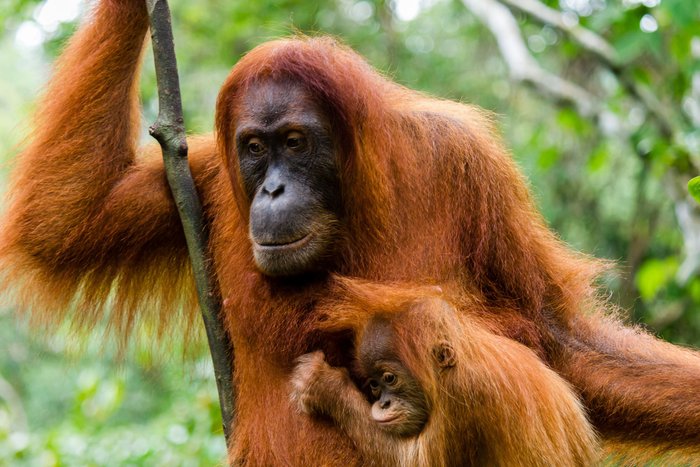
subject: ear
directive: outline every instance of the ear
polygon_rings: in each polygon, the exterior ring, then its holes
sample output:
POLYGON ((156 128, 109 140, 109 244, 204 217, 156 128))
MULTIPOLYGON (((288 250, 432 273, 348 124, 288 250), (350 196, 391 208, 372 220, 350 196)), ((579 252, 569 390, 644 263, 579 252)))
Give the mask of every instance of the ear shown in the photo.
POLYGON ((456 357, 454 349, 450 343, 446 341, 440 341, 433 347, 432 352, 433 357, 440 368, 448 368, 456 366, 456 357))

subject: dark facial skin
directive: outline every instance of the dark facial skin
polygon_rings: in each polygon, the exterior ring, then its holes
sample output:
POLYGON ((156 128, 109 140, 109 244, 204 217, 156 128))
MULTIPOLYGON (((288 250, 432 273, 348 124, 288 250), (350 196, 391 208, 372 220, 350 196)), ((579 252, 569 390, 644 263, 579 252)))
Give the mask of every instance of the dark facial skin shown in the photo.
POLYGON ((429 417, 429 409, 425 395, 419 383, 408 370, 397 356, 391 341, 392 333, 389 323, 385 321, 376 321, 368 328, 363 336, 359 351, 360 363, 367 376, 367 387, 372 405, 371 416, 381 428, 391 434, 407 437, 419 434, 425 425, 429 417))
POLYGON ((241 173, 245 191, 251 201, 249 234, 252 242, 254 258, 261 271, 270 276, 283 276, 296 275, 321 269, 326 259, 333 253, 338 232, 340 204, 340 188, 338 174, 338 162, 328 119, 322 110, 300 86, 283 82, 267 81, 252 87, 243 100, 243 107, 235 135, 241 173))

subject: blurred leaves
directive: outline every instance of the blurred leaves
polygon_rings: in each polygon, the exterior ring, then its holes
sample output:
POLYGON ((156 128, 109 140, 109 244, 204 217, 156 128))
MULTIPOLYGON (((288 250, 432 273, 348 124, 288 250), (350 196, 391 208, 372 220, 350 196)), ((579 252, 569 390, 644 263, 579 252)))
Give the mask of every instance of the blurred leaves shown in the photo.
POLYGON ((696 200, 700 203, 700 176, 696 177, 695 177, 689 181, 687 186, 689 192, 693 197, 696 200))
POLYGON ((642 299, 646 301, 650 301, 655 298, 660 291, 672 282, 679 266, 677 258, 672 257, 667 259, 652 259, 645 261, 639 269, 636 278, 636 282, 642 299))
MULTIPOLYGON (((693 0, 639 1, 548 0, 543 2, 611 42, 626 65, 628 80, 657 97, 659 108, 671 121, 675 133, 670 136, 661 131, 655 117, 629 94, 629 87, 561 32, 535 22, 523 14, 516 15, 528 47, 542 67, 585 88, 605 104, 606 111, 595 121, 513 82, 491 35, 460 2, 449 0, 333 0, 325 3, 290 0, 235 1, 231 0, 170 0, 187 127, 191 133, 212 131, 216 95, 231 66, 249 49, 266 39, 297 33, 336 35, 366 57, 370 63, 402 84, 437 96, 474 103, 494 112, 517 162, 528 177, 537 202, 548 222, 567 243, 582 251, 619 262, 619 273, 607 279, 614 301, 663 336, 677 342, 700 344, 700 277, 680 281, 677 274, 688 249, 679 226, 678 207, 669 193, 679 189, 698 197, 697 169, 700 165, 700 9, 693 0), (646 14, 657 23, 657 30, 641 29, 646 14), (670 169, 683 173, 678 188, 667 175, 670 169)), ((179 351, 168 347, 153 355, 142 347, 134 348, 121 365, 115 365, 115 355, 98 341, 73 351, 62 331, 54 338, 32 336, 5 311, 0 309, 0 374, 18 393, 29 423, 29 431, 17 427, 17 408, 0 397, 0 465, 143 465, 147 466, 216 465, 224 456, 217 397, 206 354, 196 361, 169 359, 179 351)), ((40 17, 42 0, 0 0, 0 68, 6 71, 0 77, 0 160, 11 161, 29 130, 29 116, 53 60, 79 22, 66 19, 53 27, 40 17), (22 42, 21 30, 39 34, 42 42, 36 47, 22 42)), ((155 80, 150 49, 145 55, 141 87, 144 128, 156 118, 155 80)), ((62 11, 70 1, 54 0, 62 11)))
MULTIPOLYGON (((0 395, 0 465, 27 466, 114 466, 129 465, 152 466, 181 466, 216 465, 224 458, 225 449, 215 384, 207 355, 203 353, 195 359, 169 359, 161 355, 154 363, 138 364, 135 355, 142 350, 134 349, 122 366, 117 362, 113 347, 95 339, 87 343, 92 350, 87 353, 83 342, 80 357, 66 358, 66 351, 77 343, 61 331, 47 343, 45 337, 36 339, 27 334, 24 326, 10 326, 13 319, 4 309, 0 315, 0 374, 12 381, 17 392, 22 396, 29 421, 29 431, 20 428, 14 421, 12 409, 0 395)), ((172 352, 183 352, 176 343, 170 346, 172 352)))

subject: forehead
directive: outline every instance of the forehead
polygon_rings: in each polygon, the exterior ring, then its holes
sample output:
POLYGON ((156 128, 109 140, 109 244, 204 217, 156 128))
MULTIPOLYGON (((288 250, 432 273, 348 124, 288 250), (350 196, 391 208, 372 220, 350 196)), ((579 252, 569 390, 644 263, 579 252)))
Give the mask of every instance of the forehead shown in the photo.
POLYGON ((241 101, 240 122, 246 125, 251 125, 267 127, 284 120, 302 123, 319 124, 325 119, 320 107, 307 90, 299 84, 291 81, 269 80, 264 80, 250 86, 243 96, 241 101))
POLYGON ((374 319, 369 324, 363 333, 359 349, 360 358, 369 363, 377 359, 384 359, 395 358, 395 353, 393 343, 393 330, 389 321, 385 319, 374 319))

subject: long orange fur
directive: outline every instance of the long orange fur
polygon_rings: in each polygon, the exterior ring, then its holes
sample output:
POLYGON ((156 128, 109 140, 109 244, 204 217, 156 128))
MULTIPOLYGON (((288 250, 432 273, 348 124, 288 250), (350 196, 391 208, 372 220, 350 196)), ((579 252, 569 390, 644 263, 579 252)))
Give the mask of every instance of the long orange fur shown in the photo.
MULTIPOLYGON (((388 466, 575 466, 587 467, 596 464, 599 455, 596 436, 574 391, 562 378, 542 363, 530 349, 507 338, 493 334, 481 321, 478 313, 459 313, 446 299, 447 295, 430 288, 387 284, 370 284, 363 281, 340 279, 334 294, 319 304, 319 328, 327 332, 336 332, 349 329, 355 337, 355 350, 368 338, 367 330, 378 320, 389 323, 392 352, 417 380, 426 397, 430 412, 427 424, 418 435, 407 437, 388 434, 370 417, 370 404, 343 369, 330 367, 318 353, 308 354, 294 371, 292 397, 302 410, 317 416, 330 416, 353 440, 369 465, 388 466), (442 368, 437 365, 432 352, 440 343, 447 343, 453 353, 450 367, 442 368)), ((481 305, 464 297, 457 301, 462 309, 476 311, 481 305)))
MULTIPOLYGON (((340 152, 344 234, 332 272, 374 280, 438 283, 457 282, 464 292, 481 298, 494 331, 527 344, 580 393, 597 429, 610 441, 677 450, 691 456, 698 454, 700 434, 700 358, 697 353, 666 344, 637 329, 625 327, 613 315, 616 310, 598 298, 594 281, 607 265, 569 250, 546 226, 531 199, 525 182, 496 134, 489 114, 475 107, 431 98, 397 85, 374 71, 360 56, 332 39, 303 37, 267 42, 242 58, 222 87, 216 111, 216 134, 189 139, 191 164, 211 229, 211 247, 222 295, 228 298, 225 320, 236 348, 237 421, 231 455, 258 464, 352 463, 358 453, 334 426, 299 416, 288 403, 286 384, 296 356, 322 348, 330 360, 342 362, 351 344, 315 334, 313 304, 329 292, 328 280, 287 281, 262 277, 253 262, 246 224, 249 201, 242 194, 233 137, 240 97, 266 78, 300 82, 328 112, 340 152)), ((194 321, 192 282, 182 232, 155 147, 136 150, 138 115, 136 85, 148 18, 142 0, 103 0, 72 39, 60 59, 36 114, 34 131, 14 170, 9 208, 2 223, 0 254, 4 289, 14 292, 17 305, 39 323, 53 324, 66 319, 86 329, 105 319, 114 333, 125 340, 138 322, 152 322, 159 331, 190 326, 194 321)))

